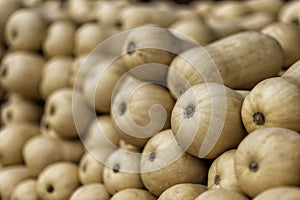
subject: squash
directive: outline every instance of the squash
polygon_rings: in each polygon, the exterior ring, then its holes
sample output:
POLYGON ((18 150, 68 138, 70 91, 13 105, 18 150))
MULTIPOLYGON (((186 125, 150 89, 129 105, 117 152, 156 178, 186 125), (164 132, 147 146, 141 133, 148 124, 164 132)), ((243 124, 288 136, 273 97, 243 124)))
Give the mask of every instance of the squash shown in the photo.
POLYGON ((273 15, 273 16, 277 16, 278 13, 281 8, 284 4, 283 1, 279 0, 247 0, 244 2, 247 7, 251 9, 252 12, 267 12, 273 15))
POLYGON ((112 196, 111 200, 122 200, 126 199, 135 200, 142 200, 140 199, 147 200, 156 200, 157 198, 152 194, 148 191, 143 189, 137 189, 131 188, 129 189, 125 189, 120 191, 112 196))
POLYGON ((204 21, 204 22, 212 31, 213 33, 216 37, 216 39, 221 39, 221 38, 229 36, 236 33, 244 31, 244 28, 234 20, 227 20, 211 18, 209 18, 204 21))
POLYGON ((300 117, 300 82, 286 77, 273 77, 265 80, 256 85, 246 97, 243 103, 241 114, 244 125, 248 133, 250 133, 258 129, 266 127, 281 127, 286 128, 297 131, 300 131, 300 123, 299 125, 300 117))
POLYGON ((197 46, 194 42, 183 40, 175 36, 172 32, 167 29, 163 29, 158 27, 140 27, 132 30, 128 32, 125 43, 123 46, 123 51, 122 60, 125 67, 129 72, 132 75, 136 78, 147 81, 164 82, 167 74, 168 66, 177 53, 179 53, 185 50, 197 46))
POLYGON ((237 179, 240 186, 245 193, 252 198, 264 191, 268 189, 286 185, 295 186, 300 186, 300 176, 299 172, 300 162, 300 153, 299 149, 300 141, 300 137, 299 133, 288 129, 275 127, 258 129, 247 136, 238 146, 235 157, 235 170, 237 179))
POLYGON ((239 186, 238 182, 236 178, 234 166, 234 161, 236 152, 236 148, 225 152, 215 159, 209 169, 208 176, 208 181, 207 185, 208 189, 216 188, 217 189, 226 189, 235 191, 240 193, 243 194, 242 190, 239 186))
POLYGON ((283 64, 283 52, 281 47, 276 40, 271 37, 255 31, 246 31, 244 32, 235 34, 214 42, 206 46, 205 48, 199 47, 188 50, 176 56, 170 65, 170 67, 167 78, 168 87, 177 97, 191 86, 205 82, 212 82, 223 83, 228 87, 235 89, 250 89, 255 86, 258 82, 270 77, 276 76, 283 64), (259 49, 257 45, 261 45, 259 49))
POLYGON ((72 53, 74 46, 74 36, 76 31, 76 27, 74 23, 71 21, 66 19, 62 19, 56 21, 49 25, 44 39, 42 45, 42 49, 44 54, 49 57, 58 56, 71 56, 73 52, 72 53))
POLYGON ((79 162, 80 159, 84 152, 84 147, 80 141, 69 141, 63 140, 49 136, 39 135, 41 136, 36 136, 27 141, 22 150, 22 154, 27 167, 30 170, 31 174, 38 175, 44 168, 53 163, 61 161, 66 161, 79 162))
POLYGON ((18 123, 24 122, 33 123, 38 123, 40 120, 42 113, 43 109, 40 105, 35 102, 28 99, 22 97, 16 94, 11 94, 8 98, 8 100, 2 104, 1 109, 1 119, 3 124, 18 123))
POLYGON ((293 1, 289 2, 286 2, 281 8, 279 12, 278 17, 279 21, 285 23, 291 23, 297 25, 299 25, 300 23, 300 15, 299 11, 300 7, 300 2, 298 1, 293 1))
POLYGON ((78 187, 73 193, 70 198, 70 200, 86 200, 90 199, 97 200, 108 200, 110 199, 110 195, 104 185, 99 183, 93 183, 95 184, 91 184, 83 186, 78 187))
POLYGON ((82 96, 82 95, 77 92, 73 92, 73 90, 69 88, 64 88, 54 91, 49 97, 46 102, 44 115, 47 116, 44 126, 48 129, 52 129, 58 133, 60 137, 64 138, 75 139, 84 134, 84 132, 88 127, 89 123, 93 120, 94 114, 92 110, 82 96))
POLYGON ((44 58, 40 55, 32 52, 26 51, 12 51, 3 58, 0 69, 1 73, 0 80, 2 87, 6 90, 10 92, 18 93, 23 96, 37 100, 41 99, 39 91, 39 84, 44 63, 44 58))
POLYGON ((177 37, 182 37, 182 39, 190 39, 194 40, 200 45, 205 45, 209 43, 215 39, 215 37, 213 31, 199 19, 192 19, 186 18, 188 19, 183 19, 179 20, 172 24, 169 28, 173 30, 174 30, 176 34, 178 31, 177 37))
POLYGON ((46 34, 47 23, 42 17, 39 13, 33 10, 23 8, 19 9, 10 15, 7 21, 5 26, 4 33, 5 40, 7 44, 11 49, 20 50, 31 50, 36 51, 41 49, 42 42, 44 38, 45 32, 46 34))
POLYGON ((300 27, 296 25, 292 24, 287 24, 280 22, 275 22, 271 24, 270 24, 262 29, 261 31, 265 34, 269 35, 273 37, 279 42, 283 49, 284 53, 284 67, 288 68, 291 65, 295 62, 300 59, 300 27))
POLYGON ((22 199, 25 197, 31 200, 39 200, 36 191, 36 180, 34 179, 27 179, 23 181, 16 185, 12 193, 11 198, 12 199, 16 200, 18 199, 22 199))
POLYGON ((85 153, 81 158, 79 164, 79 178, 80 182, 84 185, 87 185, 95 183, 102 183, 103 181, 103 177, 104 161, 103 163, 97 159, 93 153, 89 152, 85 152, 85 153))
POLYGON ((280 186, 282 187, 277 187, 265 190, 254 198, 253 200, 278 200, 282 199, 295 200, 299 199, 300 193, 300 189, 299 187, 291 186, 280 186))
POLYGON ((194 200, 229 200, 235 199, 233 200, 247 200, 249 199, 245 196, 235 191, 223 189, 212 189, 204 192, 194 200))
POLYGON ((102 62, 100 62, 95 66, 88 72, 87 76, 83 82, 83 94, 85 98, 92 108, 93 106, 96 111, 104 113, 109 113, 111 105, 111 100, 114 88, 119 80, 125 73, 126 71, 120 59, 116 59, 110 63, 109 60, 105 60, 102 62))
POLYGON ((242 95, 227 87, 216 83, 204 83, 195 85, 186 91, 177 101, 172 112, 171 125, 173 132, 181 147, 189 153, 197 157, 210 159, 215 158, 227 150, 237 147, 241 140, 245 137, 246 133, 243 126, 240 114, 242 106, 243 100, 244 99, 242 95))
POLYGON ((107 115, 103 115, 98 117, 96 118, 98 119, 93 120, 89 126, 85 134, 81 139, 85 146, 85 148, 89 150, 97 160, 103 163, 104 163, 108 156, 114 151, 118 148, 119 140, 120 140, 118 132, 115 128, 112 121, 111 117, 107 115))
POLYGON ((118 149, 109 156, 105 162, 105 166, 103 170, 103 181, 105 186, 109 193, 113 195, 119 191, 130 188, 135 188, 140 189, 144 188, 143 182, 142 182, 140 173, 140 163, 141 155, 136 152, 132 152, 121 149, 118 149))
POLYGON ((300 79, 300 60, 299 60, 296 62, 284 72, 281 76, 283 77, 287 77, 296 80, 294 81, 299 81, 300 79))
POLYGON ((23 165, 11 165, 13 166, 3 167, 0 173, 0 196, 2 200, 10 200, 15 187, 20 183, 25 180, 33 177, 27 167, 23 165))
POLYGON ((15 123, 7 125, 1 129, 0 134, 0 164, 4 166, 7 165, 20 164, 24 162, 22 155, 22 149, 26 142, 31 138, 39 134, 40 134, 39 126, 35 124, 19 123, 15 123))
POLYGON ((168 199, 177 200, 183 200, 181 199, 189 200, 193 200, 197 197, 202 193, 207 190, 207 187, 205 185, 188 183, 181 183, 183 184, 178 184, 171 187, 167 189, 159 196, 158 200, 170 200, 168 199))
POLYGON ((135 145, 142 148, 148 140, 148 139, 161 130, 166 129, 170 127, 170 122, 171 112, 174 105, 174 101, 168 91, 160 85, 145 82, 133 79, 129 82, 120 81, 120 86, 116 85, 116 93, 114 93, 112 98, 111 115, 112 121, 119 134, 120 138, 131 144, 135 145))
POLYGON ((244 2, 236 1, 223 1, 225 2, 220 2, 215 5, 212 10, 210 16, 211 14, 211 18, 214 18, 226 20, 232 20, 237 18, 241 16, 244 16, 250 13, 251 11, 251 10, 244 2))
POLYGON ((188 183, 203 184, 206 179, 207 173, 207 168, 206 163, 202 160, 195 157, 185 152, 180 146, 176 140, 171 129, 169 129, 160 132, 149 140, 145 146, 143 150, 141 158, 140 169, 142 180, 146 188, 153 194, 158 196, 162 194, 164 191, 172 186, 182 183, 188 183), (178 177, 177 174, 182 174, 178 177))
POLYGON ((51 58, 46 62, 42 72, 40 86, 39 84, 39 89, 42 96, 45 101, 50 95, 50 94, 56 90, 63 88, 68 87, 68 79, 72 63, 73 63, 73 59, 71 57, 61 56, 57 56, 51 58))
POLYGON ((37 185, 36 190, 38 195, 40 199, 47 200, 56 200, 69 199, 72 194, 80 184, 78 174, 78 167, 76 164, 68 162, 58 162, 60 163, 55 163, 48 166, 39 174, 37 181, 37 185))
POLYGON ((66 12, 68 16, 72 19, 72 21, 76 22, 77 24, 81 24, 86 23, 95 19, 94 12, 95 1, 76 0, 71 0, 67 2, 66 7, 66 12))
POLYGON ((275 16, 267 12, 258 12, 251 14, 235 19, 234 21, 236 21, 243 29, 248 30, 254 30, 258 31, 269 24, 270 24, 276 20, 275 16))

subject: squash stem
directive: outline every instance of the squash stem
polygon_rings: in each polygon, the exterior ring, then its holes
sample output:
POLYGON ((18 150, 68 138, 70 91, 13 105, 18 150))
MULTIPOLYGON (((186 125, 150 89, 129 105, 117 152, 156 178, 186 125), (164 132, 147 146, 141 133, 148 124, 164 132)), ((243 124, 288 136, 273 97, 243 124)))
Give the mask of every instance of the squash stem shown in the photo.
POLYGON ((264 115, 260 112, 256 112, 253 116, 253 122, 257 125, 264 125, 265 123, 265 119, 264 115))

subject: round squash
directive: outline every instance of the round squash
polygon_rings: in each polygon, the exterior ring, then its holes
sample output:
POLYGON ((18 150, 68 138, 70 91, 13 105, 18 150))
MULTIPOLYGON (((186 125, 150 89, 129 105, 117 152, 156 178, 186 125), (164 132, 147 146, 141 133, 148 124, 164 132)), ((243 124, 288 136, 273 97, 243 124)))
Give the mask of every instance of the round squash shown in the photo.
POLYGON ((217 189, 221 189, 219 188, 231 190, 242 193, 243 195, 243 192, 239 186, 238 182, 236 178, 234 166, 234 161, 235 157, 236 149, 234 149, 225 152, 215 159, 210 167, 208 174, 208 181, 207 186, 208 184, 208 189, 216 188, 217 189))
POLYGON ((279 127, 288 128, 296 131, 300 131, 300 114, 300 82, 286 77, 274 77, 263 81, 256 85, 246 97, 243 103, 241 114, 242 116, 243 123, 248 133, 260 128, 267 127, 279 127))
POLYGON ((146 190, 142 189, 138 189, 130 188, 131 189, 127 189, 121 190, 121 191, 117 193, 112 196, 111 200, 122 200, 126 199, 135 200, 142 200, 140 199, 147 200, 156 200, 157 198, 152 194, 146 190))
POLYGON ((223 189, 212 189, 204 192, 194 200, 234 200, 247 200, 249 199, 245 196, 235 191, 223 189))
POLYGON ((300 1, 289 1, 291 2, 286 2, 281 8, 278 15, 279 21, 283 22, 284 23, 291 23, 297 25, 299 25, 300 23, 300 11, 299 13, 300 5, 300 1))
POLYGON ((159 196, 158 200, 171 200, 169 199, 176 200, 183 200, 181 199, 189 200, 193 200, 197 197, 202 193, 207 190, 207 187, 205 185, 188 183, 181 183, 183 184, 178 184, 171 187, 167 189, 159 196))
POLYGON ((108 200, 110 199, 110 195, 104 185, 99 183, 93 183, 95 184, 91 184, 79 187, 75 190, 70 198, 70 200, 108 200))
POLYGON ((239 185, 246 194, 252 198, 264 191, 271 188, 288 185, 295 186, 300 186, 300 176, 299 172, 300 166, 300 153, 299 149, 300 141, 300 137, 299 133, 288 129, 271 127, 273 128, 266 128, 257 130, 247 136, 240 144, 236 152, 235 161, 235 172, 239 185))
POLYGON ((12 199, 16 200, 21 199, 22 199, 25 197, 31 200, 39 200, 36 191, 36 180, 34 179, 29 179, 25 180, 16 185, 12 193, 12 199))
POLYGON ((254 198, 253 200, 280 200, 284 199, 289 200, 298 200, 300 196, 300 189, 299 187, 291 186, 280 186, 282 187, 277 187, 266 190, 261 193, 254 198))
POLYGON ((140 81, 132 78, 132 81, 126 83, 125 80, 123 87, 121 81, 120 86, 116 86, 116 92, 113 96, 112 100, 111 113, 112 120, 115 127, 118 131, 120 135, 120 138, 131 144, 135 145, 139 147, 143 147, 149 138, 161 130, 166 129, 170 127, 170 120, 171 114, 174 104, 174 100, 166 89, 159 85, 140 81))
POLYGON ((171 125, 173 131, 181 147, 189 153, 200 158, 215 158, 227 150, 237 147, 246 134, 242 122, 240 114, 242 105, 244 99, 242 95, 227 87, 216 83, 204 83, 195 85, 189 89, 178 99, 172 112, 171 125))
POLYGON ((140 168, 141 168, 141 174, 142 180, 145 186, 149 191, 155 195, 159 196, 168 188, 177 184, 184 183, 194 183, 199 184, 204 183, 207 175, 207 168, 206 163, 202 160, 195 157, 183 151, 173 134, 171 129, 169 129, 164 131, 160 132, 149 140, 145 146, 142 153, 140 168), (177 174, 181 174, 180 176, 176 176, 177 174))

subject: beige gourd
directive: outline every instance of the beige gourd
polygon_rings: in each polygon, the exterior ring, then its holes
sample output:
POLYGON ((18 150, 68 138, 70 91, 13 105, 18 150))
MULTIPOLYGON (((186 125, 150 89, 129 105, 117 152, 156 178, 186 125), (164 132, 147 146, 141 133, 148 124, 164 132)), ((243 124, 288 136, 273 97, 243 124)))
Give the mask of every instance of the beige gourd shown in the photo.
POLYGON ((110 154, 118 148, 119 140, 119 135, 113 124, 111 117, 108 115, 102 115, 93 120, 90 124, 87 130, 85 135, 81 139, 81 140, 84 144, 86 149, 95 156, 95 158, 101 162, 104 162, 110 154))
POLYGON ((76 0, 70 0, 69 2, 68 0, 66 7, 66 11, 69 17, 75 22, 79 24, 82 24, 90 21, 95 19, 95 17, 93 11, 95 3, 94 1, 76 0))
POLYGON ((95 66, 88 72, 87 76, 83 82, 83 94, 91 107, 94 107, 96 111, 104 113, 109 113, 111 105, 111 98, 113 94, 114 89, 117 83, 126 71, 120 59, 118 59, 111 62, 105 60, 102 62, 100 62, 95 66))
POLYGON ((194 200, 217 200, 215 199, 222 200, 233 200, 231 199, 238 200, 249 200, 247 197, 235 191, 223 189, 212 189, 204 192, 194 200))
POLYGON ((68 161, 79 162, 80 159, 84 152, 83 144, 79 141, 68 141, 59 139, 49 136, 45 136, 41 135, 30 139, 23 148, 22 153, 26 165, 30 169, 32 174, 38 175, 44 168, 53 163, 61 161, 68 161))
POLYGON ((7 165, 19 164, 23 163, 22 150, 23 147, 28 140, 33 137, 40 134, 39 126, 35 124, 25 123, 20 123, 15 123, 7 125, 3 128, 1 129, 0 134, 0 164, 4 166, 7 165))
POLYGON ((226 20, 232 20, 237 18, 241 16, 244 16, 250 13, 251 11, 249 7, 242 1, 227 1, 223 2, 220 2, 214 6, 211 12, 211 17, 214 18, 226 20))
POLYGON ((283 64, 283 52, 281 47, 277 41, 271 37, 255 31, 246 31, 244 32, 235 34, 214 42, 208 45, 204 49, 199 47, 188 50, 177 56, 171 63, 167 79, 169 89, 178 97, 183 92, 190 87, 189 84, 192 86, 198 83, 211 82, 223 83, 228 87, 235 89, 250 89, 263 80, 270 77, 276 76, 283 64), (261 48, 257 48, 259 44, 261 48))
POLYGON ((34 99, 40 99, 40 94, 38 88, 44 63, 44 59, 38 54, 32 52, 26 51, 13 51, 4 57, 1 63, 0 72, 1 70, 0 82, 4 89, 10 92, 18 93, 23 96, 34 99))
POLYGON ((42 48, 44 53, 49 57, 51 57, 60 55, 71 56, 73 52, 74 44, 74 39, 76 30, 76 26, 74 25, 72 21, 66 19, 62 19, 54 22, 47 28, 47 32, 44 40, 43 41, 42 48))
POLYGON ((199 184, 204 183, 207 175, 207 167, 204 161, 193 156, 183 151, 183 150, 178 143, 172 132, 172 130, 168 129, 157 134, 150 139, 145 146, 141 158, 141 165, 140 163, 142 181, 147 189, 153 194, 157 196, 161 195, 166 189, 177 184, 184 183, 195 183, 199 184))
POLYGON ((165 81, 166 73, 167 75, 168 66, 177 53, 178 53, 197 45, 189 41, 185 41, 175 36, 172 32, 167 29, 163 29, 158 27, 142 27, 140 28, 134 29, 129 32, 124 45, 123 46, 123 51, 122 60, 124 65, 127 70, 131 70, 128 72, 135 77, 142 80, 149 81, 161 82, 165 81))
POLYGON ((243 27, 234 20, 227 20, 211 18, 209 18, 204 21, 207 26, 211 29, 214 34, 216 38, 216 39, 220 39, 224 37, 229 36, 236 33, 240 32, 245 31, 243 27))
POLYGON ((0 2, 0 44, 2 45, 4 42, 4 31, 5 25, 10 15, 15 11, 21 7, 20 2, 16 0, 4 0, 0 2))
POLYGON ((39 87, 40 93, 44 100, 46 100, 50 95, 52 93, 56 90, 63 88, 68 87, 68 79, 72 63, 73 63, 73 59, 71 57, 61 56, 55 56, 55 57, 48 59, 44 66, 41 77, 41 81, 39 87))
POLYGON ((234 21, 245 30, 253 30, 258 31, 262 29, 264 27, 270 24, 276 20, 276 17, 273 15, 267 12, 256 12, 252 14, 251 14, 235 19, 234 21))
POLYGON ((103 41, 114 33, 116 33, 114 29, 102 26, 99 26, 99 24, 93 23, 85 23, 77 29, 75 34, 74 37, 75 44, 74 45, 74 54, 78 56, 78 55, 90 53, 94 48, 101 44, 102 40, 103 41))
POLYGON ((16 185, 12 193, 12 198, 10 199, 16 200, 25 198, 29 200, 39 200, 37 195, 36 188, 36 180, 34 179, 27 179, 23 181, 16 185))
POLYGON ((244 99, 242 95, 227 87, 216 83, 204 83, 202 84, 195 85, 188 90, 178 99, 172 112, 171 125, 173 131, 177 139, 184 149, 187 149, 187 152, 197 157, 204 158, 215 158, 227 150, 237 147, 238 145, 246 135, 242 122, 240 114, 242 105, 244 99))
POLYGON ((299 81, 300 77, 300 59, 296 62, 280 76, 285 77, 286 77, 296 80, 294 81, 299 81))
POLYGON ((83 98, 79 93, 73 93, 71 88, 63 88, 58 90, 57 90, 50 95, 46 102, 44 115, 47 116, 46 120, 44 125, 50 129, 52 129, 58 133, 60 137, 64 138, 75 139, 82 135, 87 128, 93 117, 93 113, 92 111, 83 98), (75 108, 73 108, 73 104, 77 104, 75 108), (75 96, 76 100, 73 100, 75 96))
POLYGON ((183 200, 181 199, 189 200, 193 200, 201 194, 207 190, 207 188, 205 185, 188 183, 181 183, 183 184, 178 184, 171 187, 167 189, 159 196, 158 200, 170 200, 168 199, 177 200, 183 200))
POLYGON ((253 198, 260 193, 268 189, 286 185, 295 186, 299 186, 300 182, 299 165, 300 167, 300 154, 299 150, 300 140, 300 136, 298 132, 283 128, 274 127, 270 128, 266 128, 257 130, 247 136, 240 144, 236 152, 235 159, 235 171, 238 182, 243 191, 249 196, 253 198))
POLYGON ((234 161, 236 152, 236 148, 225 152, 215 159, 209 169, 208 174, 208 181, 207 185, 208 189, 214 189, 212 188, 219 189, 225 189, 235 191, 240 193, 243 194, 242 190, 239 186, 239 184, 236 178, 234 166, 234 161))
POLYGON ((278 14, 278 18, 280 22, 286 23, 290 23, 298 25, 300 24, 300 15, 299 11, 300 7, 300 1, 292 1, 290 2, 286 2, 281 8, 278 14))
POLYGON ((0 196, 2 200, 10 200, 14 189, 18 184, 24 180, 32 177, 29 170, 23 165, 13 165, 8 167, 2 168, 2 169, 0 173, 0 196))
POLYGON ((5 124, 16 123, 23 122, 38 123, 41 117, 42 113, 43 110, 41 106, 35 102, 28 99, 22 97, 16 94, 11 94, 8 98, 7 102, 3 102, 1 109, 1 119, 4 125, 5 124))
POLYGON ((22 50, 39 50, 41 47, 42 41, 44 37, 46 31, 47 23, 42 17, 39 13, 32 10, 23 8, 16 11, 9 17, 5 26, 5 30, 4 34, 6 43, 13 49, 22 50))
POLYGON ((68 19, 70 18, 67 13, 66 11, 66 7, 64 3, 60 1, 44 1, 43 3, 36 6, 30 9, 36 9, 36 11, 40 13, 47 22, 52 23, 64 19, 68 19))
POLYGON ((103 181, 106 188, 109 193, 113 195, 119 191, 130 188, 135 188, 140 189, 144 188, 141 178, 140 171, 140 161, 141 155, 136 152, 132 152, 121 149, 118 149, 111 154, 107 159, 103 170, 103 181))
POLYGON ((143 189, 139 189, 129 188, 131 189, 127 189, 121 190, 121 191, 117 193, 112 196, 111 200, 121 200, 125 199, 136 200, 144 199, 142 200, 156 200, 157 198, 152 194, 148 191, 143 189))
POLYGON ((104 185, 99 183, 95 183, 93 184, 85 185, 77 188, 74 192, 70 198, 70 200, 86 200, 90 199, 97 200, 108 200, 110 199, 110 195, 104 185))
POLYGON ((300 89, 299 91, 300 86, 299 77, 297 82, 297 80, 286 77, 275 77, 264 80, 255 86, 251 91, 246 97, 243 103, 241 114, 244 125, 248 133, 250 133, 255 130, 266 127, 281 127, 286 128, 297 131, 300 131, 300 126, 299 122, 300 118, 300 89))
POLYGON ((141 26, 141 25, 153 23, 165 28, 169 27, 171 24, 177 20, 177 17, 171 10, 158 8, 158 7, 154 5, 147 6, 136 6, 132 5, 134 6, 128 6, 122 9, 120 13, 119 14, 116 24, 119 27, 123 30, 128 30, 141 26))
POLYGON ((102 183, 103 181, 103 171, 104 165, 105 163, 100 162, 102 161, 97 160, 97 157, 91 152, 86 152, 81 158, 79 164, 79 178, 80 182, 84 185, 87 185, 95 183, 102 183))
POLYGON ((276 17, 280 9, 284 4, 283 1, 279 0, 246 0, 245 3, 246 6, 251 9, 252 12, 261 12, 261 11, 270 13, 271 14, 276 17))
POLYGON ((37 185, 36 190, 38 195, 40 199, 47 200, 56 200, 69 199, 72 194, 80 184, 78 174, 78 167, 76 164, 68 162, 58 162, 60 163, 55 163, 48 166, 39 174, 37 181, 37 185))
POLYGON ((120 138, 131 144, 135 145, 139 147, 143 147, 149 138, 161 130, 169 128, 170 124, 171 111, 174 105, 174 101, 166 89, 161 86, 151 83, 147 83, 134 79, 125 86, 117 86, 117 92, 113 95, 112 100, 111 115, 113 123, 119 134, 120 138))
POLYGON ((196 19, 192 19, 186 18, 188 19, 183 19, 179 20, 172 24, 169 28, 175 31, 175 33, 180 33, 176 36, 181 37, 184 39, 190 39, 194 40, 200 45, 205 45, 209 43, 214 40, 216 36, 214 34, 212 30, 199 19, 195 18, 196 19))
POLYGON ((300 59, 300 31, 300 27, 296 25, 292 24, 287 24, 279 22, 273 22, 275 23, 270 24, 262 29, 262 32, 273 37, 279 42, 283 49, 284 53, 284 67, 288 67, 287 68, 295 62, 300 59))
POLYGON ((277 187, 266 190, 261 193, 254 198, 253 200, 277 200, 284 199, 295 200, 299 199, 300 193, 300 189, 299 187, 291 186, 280 186, 282 187, 277 187))

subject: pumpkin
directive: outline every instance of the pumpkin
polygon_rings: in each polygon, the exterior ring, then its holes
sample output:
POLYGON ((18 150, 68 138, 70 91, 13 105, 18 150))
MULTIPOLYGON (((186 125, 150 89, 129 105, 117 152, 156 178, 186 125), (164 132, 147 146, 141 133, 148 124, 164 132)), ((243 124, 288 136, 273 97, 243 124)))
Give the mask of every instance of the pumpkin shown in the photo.
POLYGON ((288 129, 275 127, 270 128, 258 129, 247 136, 238 146, 235 157, 235 172, 239 185, 246 194, 252 198, 264 191, 268 189, 286 185, 295 186, 300 186, 300 176, 299 172, 300 164, 300 153, 299 149, 300 141, 300 137, 299 133, 288 129))
POLYGON ((200 158, 215 158, 227 150, 237 147, 246 134, 242 122, 240 114, 243 101, 243 96, 235 91, 225 86, 215 83, 204 83, 195 85, 186 91, 177 101, 172 112, 171 125, 174 134, 182 148, 186 150, 189 153, 200 158))
POLYGON ((246 97, 243 103, 241 114, 244 125, 248 133, 249 133, 260 128, 269 127, 279 127, 288 128, 296 131, 300 131, 300 123, 299 125, 300 117, 300 85, 299 81, 294 80, 290 78, 284 77, 275 77, 264 80, 255 86, 246 97))
POLYGON ((143 189, 139 189, 131 188, 130 189, 126 189, 122 190, 115 194, 111 197, 111 200, 121 200, 126 199, 135 200, 139 200, 143 199, 144 200, 156 200, 157 198, 152 194, 148 191, 143 189))
POLYGON ((265 190, 255 197, 253 200, 278 200, 282 199, 295 200, 299 199, 300 193, 300 189, 299 187, 291 186, 280 186, 282 187, 277 187, 265 190))
POLYGON ((215 199, 222 200, 233 200, 231 199, 238 200, 247 200, 249 199, 245 196, 235 191, 223 189, 212 189, 204 192, 194 200, 217 200, 215 199))

